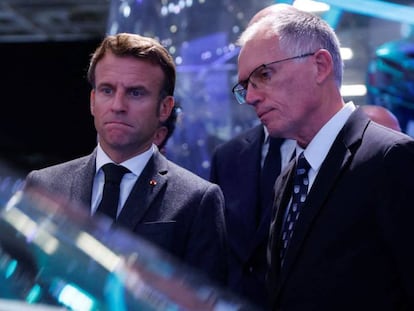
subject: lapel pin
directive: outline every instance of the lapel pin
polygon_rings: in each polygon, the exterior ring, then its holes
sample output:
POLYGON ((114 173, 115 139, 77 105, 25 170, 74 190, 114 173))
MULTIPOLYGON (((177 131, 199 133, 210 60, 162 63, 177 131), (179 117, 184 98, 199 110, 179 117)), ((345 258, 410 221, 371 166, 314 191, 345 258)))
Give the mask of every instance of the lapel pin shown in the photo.
POLYGON ((150 180, 149 184, 152 186, 154 186, 158 183, 156 181, 152 179, 153 180, 150 180))

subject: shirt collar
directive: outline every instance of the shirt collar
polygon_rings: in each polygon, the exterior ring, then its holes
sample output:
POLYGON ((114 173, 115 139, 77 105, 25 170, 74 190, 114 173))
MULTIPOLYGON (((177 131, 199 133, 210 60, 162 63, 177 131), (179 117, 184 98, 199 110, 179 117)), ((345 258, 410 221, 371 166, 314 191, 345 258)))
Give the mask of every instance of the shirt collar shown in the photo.
MULTIPOLYGON (((305 158, 306 158, 313 170, 318 171, 322 163, 326 157, 332 145, 338 134, 345 124, 348 119, 352 113, 356 108, 353 102, 348 102, 323 126, 309 144, 304 151, 305 158)), ((296 158, 304 150, 296 144, 296 158)))
MULTIPOLYGON (((129 169, 133 173, 138 176, 139 176, 150 158, 153 154, 155 150, 156 146, 153 144, 148 150, 119 164, 129 169)), ((96 165, 96 172, 98 172, 102 166, 108 163, 115 163, 104 151, 98 142, 97 148, 96 165)))

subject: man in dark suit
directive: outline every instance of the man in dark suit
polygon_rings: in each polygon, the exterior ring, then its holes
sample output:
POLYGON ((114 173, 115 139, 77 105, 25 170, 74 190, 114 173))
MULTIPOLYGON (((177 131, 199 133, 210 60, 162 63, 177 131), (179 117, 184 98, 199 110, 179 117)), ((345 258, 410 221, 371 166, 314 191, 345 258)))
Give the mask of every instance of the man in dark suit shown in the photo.
POLYGON ((26 191, 38 187, 65 196, 70 200, 90 208, 91 215, 101 211, 100 204, 107 172, 102 169, 109 163, 116 163, 115 167, 123 166, 129 170, 121 179, 119 201, 114 218, 115 224, 124 227, 158 245, 188 265, 198 268, 213 280, 221 282, 226 273, 227 255, 226 233, 224 219, 224 202, 223 195, 219 187, 172 163, 161 154, 153 143, 155 133, 160 124, 168 118, 174 105, 175 67, 173 60, 164 47, 153 39, 132 34, 118 34, 105 38, 92 56, 88 73, 88 79, 92 87, 90 98, 90 108, 98 135, 98 145, 92 153, 84 157, 29 173, 26 179, 26 191))
POLYGON ((271 136, 296 139, 296 158, 278 178, 275 185, 275 196, 268 250, 270 269, 268 275, 268 288, 273 310, 414 310, 414 250, 411 245, 414 234, 414 209, 411 195, 414 191, 414 140, 407 135, 379 125, 351 102, 345 103, 340 94, 343 67, 338 39, 328 24, 318 17, 285 4, 276 4, 280 9, 250 25, 242 34, 238 42, 241 48, 238 60, 239 83, 232 89, 238 101, 252 106, 271 136))
POLYGON ((261 307, 267 308, 267 299, 265 283, 265 277, 267 270, 266 253, 269 231, 271 206, 273 194, 272 190, 275 179, 291 157, 294 146, 294 141, 281 139, 272 139, 276 146, 275 154, 271 155, 271 161, 275 162, 276 168, 271 173, 270 180, 261 183, 262 171, 268 169, 263 166, 269 151, 269 137, 264 127, 260 124, 248 130, 217 147, 213 153, 211 164, 210 180, 220 186, 224 195, 226 208, 225 216, 229 246, 229 267, 228 286, 234 292, 261 307), (261 191, 265 191, 268 198, 261 198, 261 191))

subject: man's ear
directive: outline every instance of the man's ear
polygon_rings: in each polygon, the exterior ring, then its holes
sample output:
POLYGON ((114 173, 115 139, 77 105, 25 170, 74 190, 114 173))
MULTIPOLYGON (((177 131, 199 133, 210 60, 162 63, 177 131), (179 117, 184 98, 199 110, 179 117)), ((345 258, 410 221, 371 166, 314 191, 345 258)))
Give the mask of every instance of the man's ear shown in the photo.
POLYGON ((329 75, 333 75, 333 60, 331 55, 328 51, 324 49, 321 49, 315 53, 315 59, 317 67, 317 83, 321 83, 326 80, 326 79, 329 75))
POLYGON ((174 97, 172 96, 165 96, 167 97, 163 98, 160 104, 159 110, 159 114, 160 122, 163 122, 167 120, 171 113, 174 106, 174 97))
POLYGON ((92 115, 94 115, 95 99, 95 91, 93 88, 90 93, 90 110, 92 115))
POLYGON ((168 130, 166 126, 162 126, 158 128, 154 136, 154 143, 158 146, 162 145, 162 144, 165 140, 168 134, 168 130))

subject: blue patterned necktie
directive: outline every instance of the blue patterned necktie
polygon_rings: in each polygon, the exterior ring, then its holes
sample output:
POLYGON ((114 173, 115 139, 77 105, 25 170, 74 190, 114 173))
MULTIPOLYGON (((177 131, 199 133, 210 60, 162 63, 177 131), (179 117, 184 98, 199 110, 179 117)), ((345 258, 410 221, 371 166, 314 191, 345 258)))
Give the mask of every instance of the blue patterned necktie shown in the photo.
POLYGON ((123 177, 126 173, 130 172, 127 168, 113 163, 108 163, 103 166, 102 169, 105 175, 105 182, 103 190, 103 194, 102 199, 97 209, 97 212, 103 213, 110 217, 114 220, 116 220, 120 190, 120 184, 123 177))
POLYGON ((305 202, 308 190, 309 181, 308 177, 308 173, 310 166, 302 152, 299 156, 297 162, 293 179, 293 187, 292 198, 290 206, 283 223, 281 235, 281 242, 280 255, 281 265, 283 265, 284 257, 294 230, 295 224, 300 215, 301 209, 305 202))

